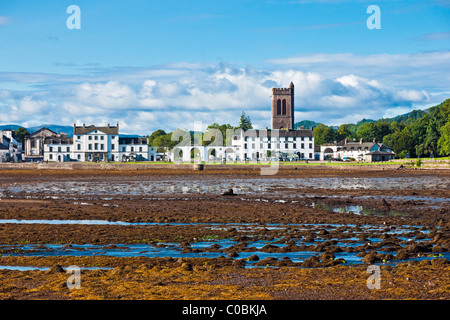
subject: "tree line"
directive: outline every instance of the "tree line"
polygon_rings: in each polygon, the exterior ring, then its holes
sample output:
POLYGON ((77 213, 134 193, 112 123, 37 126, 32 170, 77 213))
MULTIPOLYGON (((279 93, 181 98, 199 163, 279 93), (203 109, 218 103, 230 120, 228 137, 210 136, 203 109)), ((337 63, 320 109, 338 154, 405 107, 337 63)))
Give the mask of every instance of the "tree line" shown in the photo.
MULTIPOLYGON (((195 144, 196 142, 200 141, 202 145, 207 145, 215 141, 215 137, 208 137, 205 133, 189 131, 189 137, 186 136, 187 132, 183 130, 177 129, 172 132, 166 133, 164 130, 160 129, 154 132, 148 137, 148 145, 158 148, 158 152, 164 152, 168 149, 171 149, 180 143, 184 139, 190 139, 191 144, 195 144)), ((219 130, 222 136, 224 144, 227 136, 227 130, 234 130, 241 129, 245 131, 253 128, 250 117, 246 115, 244 110, 241 115, 237 126, 233 126, 229 124, 223 124, 213 123, 207 127, 207 133, 209 129, 215 130, 219 130)))
MULTIPOLYGON (((376 120, 370 120, 364 119, 355 124, 342 124, 337 127, 329 126, 306 120, 296 124, 296 128, 306 124, 314 126, 315 145, 321 145, 338 142, 346 138, 357 142, 361 139, 366 142, 375 140, 393 148, 397 158, 404 158, 407 154, 411 157, 446 156, 450 155, 450 98, 438 105, 430 108, 426 111, 416 110, 404 115, 391 118, 376 120)), ((172 140, 172 135, 177 134, 177 130, 167 133, 161 129, 152 133, 149 139, 149 145, 158 147, 160 153, 167 148, 172 148, 181 142, 181 138, 172 140)), ((240 128, 246 130, 253 128, 250 118, 242 112, 238 125, 222 124, 213 123, 206 129, 216 129, 220 131, 225 142, 226 131, 230 129, 236 130, 240 128)), ((215 140, 208 140, 201 136, 200 140, 204 146, 215 140)), ((191 144, 196 138, 196 134, 205 134, 190 132, 191 144)))
POLYGON ((371 141, 375 138, 379 142, 392 147, 398 158, 404 158, 408 153, 410 157, 446 156, 450 155, 450 98, 438 105, 430 108, 426 111, 416 110, 408 114, 388 119, 381 119, 376 121, 364 119, 356 124, 343 124, 336 128, 322 124, 318 124, 314 129, 315 145, 320 145, 337 142, 346 138, 350 140, 356 140, 371 141))

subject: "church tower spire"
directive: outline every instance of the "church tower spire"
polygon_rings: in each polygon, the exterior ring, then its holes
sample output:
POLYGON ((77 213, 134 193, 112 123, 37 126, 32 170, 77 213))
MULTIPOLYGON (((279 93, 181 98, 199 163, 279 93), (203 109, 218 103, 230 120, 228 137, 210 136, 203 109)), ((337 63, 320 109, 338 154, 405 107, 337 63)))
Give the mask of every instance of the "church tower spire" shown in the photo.
POLYGON ((294 129, 294 85, 292 81, 288 88, 272 88, 272 106, 271 129, 294 129))

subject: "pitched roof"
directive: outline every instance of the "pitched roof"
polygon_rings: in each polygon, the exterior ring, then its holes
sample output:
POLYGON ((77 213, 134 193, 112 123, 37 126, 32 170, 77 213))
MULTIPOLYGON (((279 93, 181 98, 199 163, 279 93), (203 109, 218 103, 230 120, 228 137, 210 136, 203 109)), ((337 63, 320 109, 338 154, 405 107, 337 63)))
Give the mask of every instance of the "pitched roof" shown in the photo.
POLYGON ((298 129, 294 130, 292 129, 288 130, 282 129, 274 129, 276 130, 270 129, 260 129, 262 130, 255 129, 246 130, 243 134, 244 137, 277 137, 314 137, 314 132, 313 130, 303 129, 298 129))
POLYGON ((62 136, 57 136, 59 137, 54 136, 50 137, 45 137, 44 142, 44 144, 72 144, 73 142, 73 138, 69 138, 68 136, 64 135, 62 136))
POLYGON ((372 149, 374 145, 378 145, 380 150, 381 149, 388 149, 392 150, 392 148, 388 146, 381 143, 377 143, 376 141, 368 142, 362 142, 362 140, 358 141, 349 141, 346 139, 344 139, 339 142, 335 145, 341 147, 341 149, 347 150, 351 150, 352 146, 354 151, 359 149, 357 148, 361 148, 361 150, 366 149, 370 150, 372 149))
POLYGON ((377 151, 370 152, 365 155, 393 155, 396 153, 384 151, 375 150, 377 151))
POLYGON ((148 142, 146 137, 120 137, 119 135, 119 145, 128 144, 135 144, 146 145, 148 142))
POLYGON ((85 126, 83 123, 83 126, 78 126, 74 125, 74 135, 80 135, 89 133, 96 130, 100 131, 106 134, 111 135, 115 134, 118 135, 119 133, 119 126, 110 126, 108 123, 108 126, 97 126, 93 125, 85 126))
POLYGON ((29 137, 35 136, 41 134, 39 133, 43 133, 41 135, 49 136, 50 135, 56 135, 57 133, 45 127, 43 127, 39 129, 31 133, 30 133, 29 137), (49 131, 49 135, 45 135, 45 131, 49 131))

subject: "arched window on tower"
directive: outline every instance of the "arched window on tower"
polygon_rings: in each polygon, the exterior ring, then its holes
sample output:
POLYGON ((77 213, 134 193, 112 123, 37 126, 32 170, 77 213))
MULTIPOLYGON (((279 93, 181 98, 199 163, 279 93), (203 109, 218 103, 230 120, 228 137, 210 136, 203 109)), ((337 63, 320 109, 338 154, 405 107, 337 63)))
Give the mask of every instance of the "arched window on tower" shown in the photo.
POLYGON ((283 99, 282 104, 282 114, 285 115, 286 115, 286 101, 287 100, 283 99))
POLYGON ((279 98, 277 101, 277 115, 281 115, 281 101, 279 98))

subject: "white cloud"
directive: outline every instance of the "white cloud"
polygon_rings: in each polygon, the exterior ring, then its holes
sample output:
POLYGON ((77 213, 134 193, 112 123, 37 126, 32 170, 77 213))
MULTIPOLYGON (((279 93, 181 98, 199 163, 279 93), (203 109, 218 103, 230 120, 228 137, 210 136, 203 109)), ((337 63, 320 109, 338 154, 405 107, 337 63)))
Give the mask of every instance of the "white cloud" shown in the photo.
POLYGON ((124 108, 136 101, 135 93, 128 85, 122 84, 116 81, 110 81, 104 84, 98 83, 91 84, 87 82, 79 85, 75 88, 75 94, 78 101, 83 103, 87 103, 93 105, 97 105, 107 109, 114 108, 124 108))
POLYGON ((46 123, 59 123, 64 120, 70 125, 74 122, 103 123, 120 121, 124 133, 149 134, 158 128, 169 131, 179 128, 192 129, 194 121, 201 121, 206 125, 216 122, 236 125, 243 110, 250 116, 255 127, 263 128, 270 125, 271 87, 287 87, 292 80, 295 86, 295 99, 296 121, 307 119, 332 125, 358 121, 364 118, 376 119, 421 106, 441 102, 448 89, 449 80, 442 85, 442 78, 449 79, 441 60, 446 53, 434 54, 404 55, 412 64, 410 74, 389 61, 391 57, 406 68, 408 62, 398 60, 396 55, 357 56, 350 54, 328 55, 312 55, 296 61, 309 64, 307 68, 297 64, 278 64, 272 69, 262 69, 226 64, 203 64, 181 63, 145 68, 121 68, 100 72, 96 68, 96 75, 89 79, 86 75, 65 76, 46 74, 30 74, 0 73, 0 81, 26 83, 35 91, 0 90, 0 112, 15 115, 3 118, 2 121, 29 122, 39 126, 44 118, 46 123), (386 68, 378 67, 374 60, 392 66, 393 72, 386 74, 386 68), (425 56, 433 58, 437 66, 423 60, 425 56), (369 64, 369 70, 362 67, 364 61, 369 64), (30 78, 45 79, 30 82, 30 78), (414 78, 413 82, 407 82, 407 78, 414 78), (406 74, 398 74, 399 69, 406 74))
POLYGON ((42 109, 48 105, 49 104, 45 101, 39 100, 33 100, 32 96, 27 96, 20 100, 18 104, 13 104, 11 107, 11 111, 15 113, 23 114, 28 115, 38 113, 44 110, 42 109))

